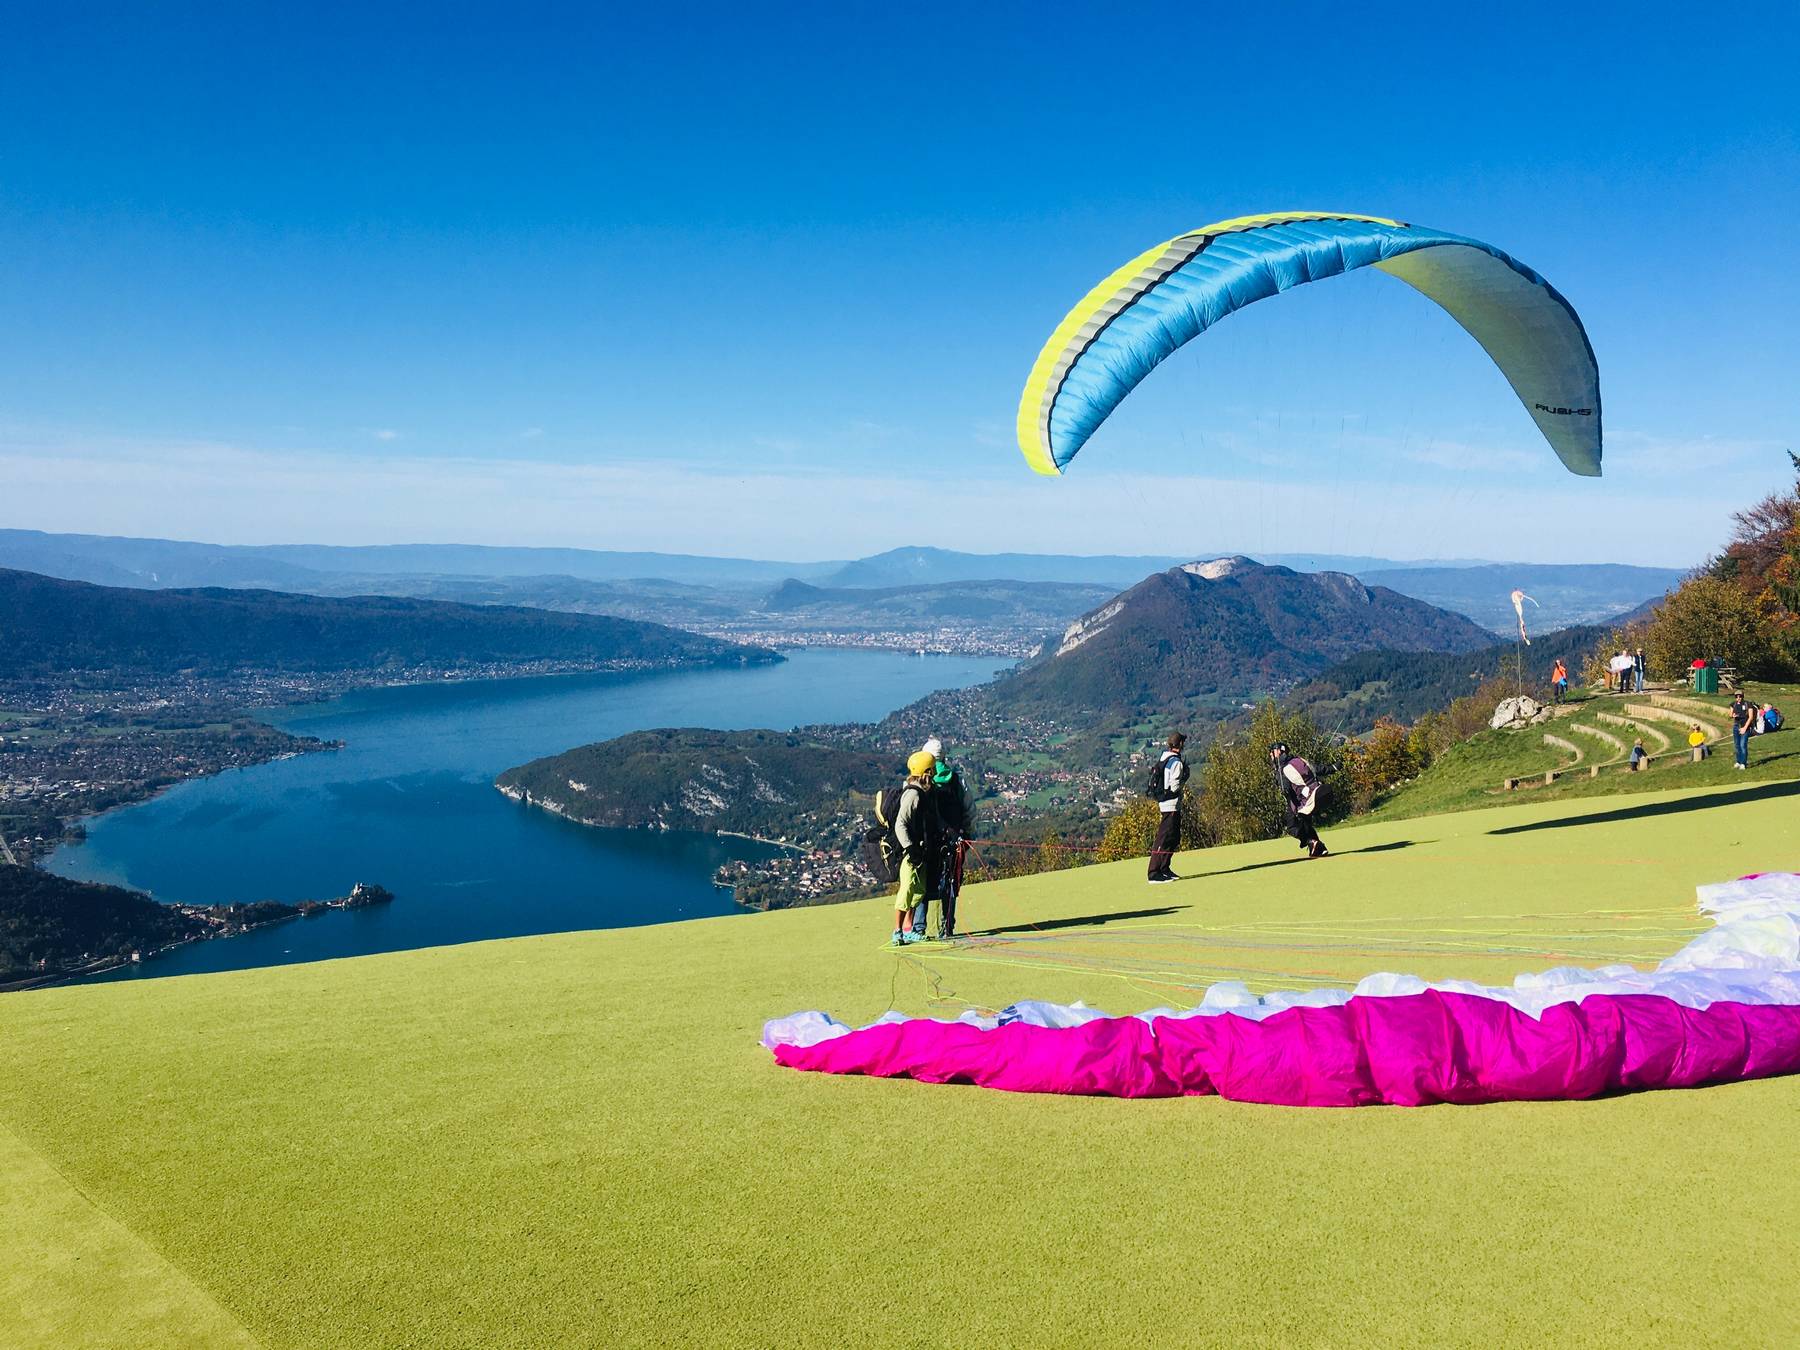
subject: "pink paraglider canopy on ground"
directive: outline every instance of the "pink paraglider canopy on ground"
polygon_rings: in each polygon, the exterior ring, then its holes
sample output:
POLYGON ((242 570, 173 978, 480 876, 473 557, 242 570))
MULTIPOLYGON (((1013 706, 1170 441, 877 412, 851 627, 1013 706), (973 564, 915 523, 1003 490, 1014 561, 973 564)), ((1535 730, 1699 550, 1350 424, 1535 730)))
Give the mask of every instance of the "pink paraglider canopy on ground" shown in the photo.
POLYGON ((970 1084, 1010 1091, 1142 1097, 1213 1094, 1236 1100, 1296 1106, 1412 1105, 1594 1097, 1609 1092, 1682 1087, 1800 1072, 1800 874, 1768 874, 1701 889, 1700 905, 1718 924, 1649 973, 1616 966, 1602 971, 1558 970, 1493 989, 1453 981, 1433 986, 1409 977, 1372 976, 1350 991, 1255 997, 1239 986, 1217 986, 1196 1010, 1111 1018, 1078 1005, 1019 1004, 994 1019, 968 1015, 957 1023, 895 1016, 856 1031, 816 1012, 768 1022, 762 1038, 780 1064, 795 1069, 970 1084))

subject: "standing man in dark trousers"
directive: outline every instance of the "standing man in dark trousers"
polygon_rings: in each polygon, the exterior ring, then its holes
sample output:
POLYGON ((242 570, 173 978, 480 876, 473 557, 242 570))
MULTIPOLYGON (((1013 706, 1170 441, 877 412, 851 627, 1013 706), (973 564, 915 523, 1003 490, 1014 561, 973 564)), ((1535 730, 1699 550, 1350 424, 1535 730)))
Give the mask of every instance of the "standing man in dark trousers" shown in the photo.
POLYGON ((1153 884, 1175 881, 1179 878, 1170 868, 1172 856, 1179 848, 1182 795, 1190 771, 1181 753, 1187 739, 1183 733, 1176 732, 1170 735, 1151 780, 1151 795, 1158 800, 1159 816, 1148 864, 1148 881, 1153 884))
POLYGON ((972 794, 960 769, 946 760, 941 739, 933 735, 921 748, 936 759, 930 796, 937 827, 927 878, 928 894, 941 900, 938 940, 948 941, 956 936, 956 902, 962 886, 964 857, 974 828, 974 806, 972 794))
POLYGON ((1747 769, 1748 741, 1755 723, 1756 708, 1747 702, 1741 689, 1736 694, 1730 708, 1734 749, 1735 769, 1742 770, 1747 769))

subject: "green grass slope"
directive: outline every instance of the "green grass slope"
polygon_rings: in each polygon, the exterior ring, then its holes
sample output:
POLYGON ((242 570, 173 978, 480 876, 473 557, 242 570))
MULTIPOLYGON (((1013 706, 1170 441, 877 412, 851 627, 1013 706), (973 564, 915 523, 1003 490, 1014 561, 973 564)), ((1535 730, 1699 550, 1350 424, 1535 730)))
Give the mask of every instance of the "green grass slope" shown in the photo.
MULTIPOLYGON (((1449 749, 1423 773, 1384 798, 1368 819, 1392 820, 1527 801, 1582 799, 1788 780, 1800 777, 1800 731, 1791 726, 1751 739, 1748 769, 1734 770, 1728 697, 1689 695, 1677 689, 1662 696, 1673 700, 1655 716, 1632 711, 1651 706, 1658 693, 1588 696, 1557 709, 1558 716, 1539 726, 1483 732, 1449 749), (1696 763, 1689 756, 1685 738, 1694 719, 1719 732, 1708 757, 1696 763), (1625 762, 1634 739, 1641 739, 1652 758, 1649 768, 1633 774, 1625 762), (1544 739, 1546 733, 1580 749, 1580 758, 1544 739), (1508 777, 1523 780, 1513 793, 1502 788, 1508 777), (1556 781, 1545 783, 1545 771, 1559 771, 1556 781)), ((1786 709, 1800 705, 1800 687, 1761 685, 1752 691, 1756 698, 1786 709)))
POLYGON ((1197 998, 1196 986, 1235 971, 1259 987, 1345 980, 1381 968, 1497 979, 1564 961, 1657 960, 1702 927, 1691 906, 1695 883, 1796 863, 1798 783, 1739 783, 1715 792, 1522 805, 1331 831, 1336 858, 1305 863, 1286 840, 1183 856, 1184 883, 1151 889, 1134 862, 970 888, 965 923, 997 934, 973 950, 890 952, 886 901, 218 975, 33 992, 0 998, 0 1122, 17 1140, 0 1165, 44 1164, 34 1242, 64 1252, 59 1278, 9 1244, 0 1343, 72 1345, 143 1316, 148 1254, 168 1263, 173 1300, 191 1283, 192 1344, 229 1344, 234 1320, 264 1346, 1295 1344, 1792 1343, 1800 1331, 1791 1275, 1800 1175, 1790 1166, 1800 1078, 1587 1102, 1327 1112, 1225 1103, 1058 1098, 782 1072, 755 1042, 763 1018, 815 1006, 854 1021, 1046 996, 1126 1011, 1197 998))

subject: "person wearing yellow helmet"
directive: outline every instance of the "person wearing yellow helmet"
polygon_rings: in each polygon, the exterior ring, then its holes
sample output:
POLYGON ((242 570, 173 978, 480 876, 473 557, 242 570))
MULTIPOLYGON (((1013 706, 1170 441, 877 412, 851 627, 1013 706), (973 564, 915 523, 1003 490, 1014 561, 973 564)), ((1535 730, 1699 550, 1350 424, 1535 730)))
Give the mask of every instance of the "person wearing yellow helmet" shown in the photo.
POLYGON ((907 762, 907 777, 893 824, 894 834, 902 852, 895 906, 894 946, 902 946, 921 940, 924 932, 923 907, 926 896, 926 843, 928 808, 925 801, 936 764, 935 756, 920 750, 911 755, 907 762), (915 905, 921 910, 915 921, 915 905))

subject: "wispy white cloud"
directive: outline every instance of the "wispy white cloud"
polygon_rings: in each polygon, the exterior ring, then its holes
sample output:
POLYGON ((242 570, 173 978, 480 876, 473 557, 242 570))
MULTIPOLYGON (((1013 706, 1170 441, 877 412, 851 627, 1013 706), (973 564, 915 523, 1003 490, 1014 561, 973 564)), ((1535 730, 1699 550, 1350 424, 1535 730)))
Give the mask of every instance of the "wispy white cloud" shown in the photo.
POLYGON ((1740 500, 1729 492, 1689 493, 1663 501, 1621 496, 1600 482, 1552 474, 1521 475, 1508 485, 1430 482, 1358 497, 1321 475, 1264 481, 1171 473, 1076 472, 1061 481, 987 465, 949 477, 908 472, 883 460, 878 472, 820 471, 813 467, 720 470, 662 459, 588 464, 477 456, 367 455, 275 451, 196 443, 124 446, 19 444, 0 439, 0 525, 234 542, 309 541, 338 543, 422 540, 642 549, 803 559, 860 555, 903 544, 932 544, 981 552, 1320 552, 1685 564, 1716 546, 1740 500))
POLYGON ((389 428, 371 428, 367 433, 375 439, 382 442, 392 442, 401 440, 403 433, 398 430, 389 428))

